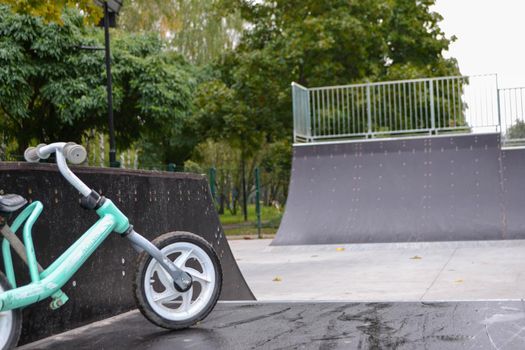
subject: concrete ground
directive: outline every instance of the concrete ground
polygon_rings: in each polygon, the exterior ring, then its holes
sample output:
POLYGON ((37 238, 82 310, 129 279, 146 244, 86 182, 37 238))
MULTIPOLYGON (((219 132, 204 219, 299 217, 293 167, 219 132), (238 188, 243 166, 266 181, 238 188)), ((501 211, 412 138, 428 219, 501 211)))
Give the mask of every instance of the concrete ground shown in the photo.
POLYGON ((525 298, 525 240, 383 244, 291 246, 269 247, 271 240, 234 240, 229 242, 240 268, 257 299, 262 301, 277 300, 390 301, 407 301, 519 299, 525 298))

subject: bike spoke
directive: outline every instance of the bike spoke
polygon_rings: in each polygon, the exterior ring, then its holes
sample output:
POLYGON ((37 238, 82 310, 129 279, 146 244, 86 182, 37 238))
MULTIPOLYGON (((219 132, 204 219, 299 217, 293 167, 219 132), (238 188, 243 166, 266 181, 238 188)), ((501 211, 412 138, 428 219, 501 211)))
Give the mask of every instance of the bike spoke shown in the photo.
POLYGON ((182 268, 185 264, 194 250, 190 249, 181 253, 181 254, 174 262, 174 263, 177 267, 182 268))
POLYGON ((186 292, 182 294, 182 299, 183 299, 181 307, 183 311, 188 311, 190 308, 193 295, 193 287, 186 292))
POLYGON ((193 279, 201 283, 210 283, 211 281, 211 279, 206 275, 208 274, 201 273, 194 269, 193 268, 185 267, 184 270, 187 273, 191 275, 193 279))
POLYGON ((157 275, 160 281, 164 286, 166 288, 172 288, 173 284, 173 280, 166 270, 159 264, 157 262, 157 265, 154 270, 154 272, 157 272, 157 275))
POLYGON ((181 295, 182 294, 173 289, 168 289, 162 293, 155 293, 153 297, 153 300, 158 303, 162 303, 174 300, 175 299, 181 295))

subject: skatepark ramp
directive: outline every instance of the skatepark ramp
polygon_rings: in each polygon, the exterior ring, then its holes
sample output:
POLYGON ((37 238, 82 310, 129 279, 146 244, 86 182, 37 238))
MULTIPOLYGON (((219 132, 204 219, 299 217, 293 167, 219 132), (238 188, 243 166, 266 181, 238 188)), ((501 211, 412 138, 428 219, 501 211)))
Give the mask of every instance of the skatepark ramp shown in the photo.
POLYGON ((273 245, 351 243, 438 241, 510 239, 525 238, 525 221, 522 214, 525 203, 525 149, 500 150, 500 134, 486 134, 411 138, 405 139, 295 145, 293 152, 292 174, 286 211, 273 245))
POLYGON ((497 90, 497 80, 492 76, 475 77, 452 77, 307 89, 296 84, 292 86, 294 102, 294 143, 291 180, 285 214, 273 245, 437 241, 512 239, 525 238, 525 221, 521 212, 525 206, 525 149, 503 147, 511 142, 523 141, 525 134, 518 132, 523 119, 523 98, 511 100, 512 92, 497 90))
MULTIPOLYGON (((171 231, 188 231, 200 235, 212 244, 219 257, 223 270, 223 287, 220 300, 254 300, 254 296, 247 285, 231 252, 212 201, 207 180, 200 175, 130 170, 109 168, 75 167, 74 171, 83 181, 100 193, 113 200, 130 219, 136 230, 149 239, 171 231)), ((135 308, 132 290, 132 279, 134 274, 136 253, 128 242, 117 235, 111 235, 101 246, 63 289, 70 299, 60 310, 53 312, 49 309, 47 300, 23 310, 24 322, 21 343, 25 343, 125 312, 135 308)), ((31 200, 38 200, 44 203, 44 211, 35 225, 33 237, 38 259, 43 266, 47 266, 55 259, 98 219, 96 215, 80 208, 78 192, 68 184, 53 164, 0 163, 0 193, 17 193, 31 200)), ((14 261, 20 263, 15 266, 18 276, 27 277, 21 284, 29 281, 27 269, 20 261, 14 261)))

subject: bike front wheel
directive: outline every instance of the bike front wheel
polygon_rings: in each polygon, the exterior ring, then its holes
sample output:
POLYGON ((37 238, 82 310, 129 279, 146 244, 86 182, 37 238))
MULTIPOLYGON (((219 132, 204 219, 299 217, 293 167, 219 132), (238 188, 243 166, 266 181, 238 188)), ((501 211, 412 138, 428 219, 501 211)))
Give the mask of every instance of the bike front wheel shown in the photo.
POLYGON ((175 288, 172 278, 158 262, 145 252, 140 253, 134 281, 134 293, 138 308, 147 319, 158 326, 169 329, 181 329, 189 327, 204 319, 213 309, 218 300, 222 285, 222 271, 218 257, 211 245, 204 239, 194 234, 187 232, 173 232, 164 234, 152 241, 155 246, 178 267, 190 274, 193 280, 191 288, 185 292, 178 292, 175 288))
MULTIPOLYGON (((5 350, 10 349, 14 349, 18 342, 20 336, 22 325, 22 314, 20 309, 14 309, 16 310, 11 310, 0 312, 0 349, 5 350)), ((12 289, 7 279, 4 274, 0 272, 0 294, 5 291, 12 289)))

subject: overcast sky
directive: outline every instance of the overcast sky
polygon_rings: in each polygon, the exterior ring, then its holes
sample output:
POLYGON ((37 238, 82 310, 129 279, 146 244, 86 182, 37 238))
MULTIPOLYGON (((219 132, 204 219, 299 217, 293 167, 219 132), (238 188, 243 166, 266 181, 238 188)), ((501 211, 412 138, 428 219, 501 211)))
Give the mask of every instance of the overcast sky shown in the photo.
POLYGON ((448 36, 455 35, 459 38, 451 47, 446 56, 457 57, 462 74, 466 75, 479 74, 498 73, 499 87, 508 87, 525 86, 525 0, 437 0, 434 10, 441 14, 444 18, 440 25, 448 36))

